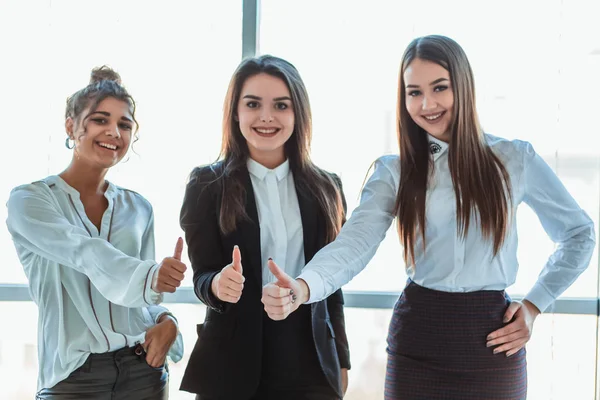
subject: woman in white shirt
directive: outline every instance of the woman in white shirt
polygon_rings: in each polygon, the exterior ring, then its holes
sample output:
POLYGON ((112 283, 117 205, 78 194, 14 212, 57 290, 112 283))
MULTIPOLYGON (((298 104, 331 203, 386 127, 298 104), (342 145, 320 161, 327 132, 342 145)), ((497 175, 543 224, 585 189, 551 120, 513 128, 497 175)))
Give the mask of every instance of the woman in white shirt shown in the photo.
MULTIPOLYGON (((271 56, 243 60, 233 75, 225 101, 221 161, 193 170, 181 211, 181 226, 185 233, 192 268, 195 291, 200 300, 208 306, 204 324, 198 325, 198 340, 192 353, 181 385, 181 389, 197 394, 197 400, 255 400, 272 399, 334 400, 343 397, 350 365, 343 310, 343 296, 340 290, 311 305, 304 306, 291 318, 282 322, 271 321, 264 312, 261 301, 262 285, 275 280, 266 265, 269 258, 276 259, 289 274, 297 275, 317 251, 335 238, 345 217, 343 194, 339 178, 318 168, 310 161, 311 115, 307 91, 296 68, 287 61, 271 56), (280 352, 282 346, 289 350, 280 352)), ((285 302, 295 301, 295 294, 287 295, 285 302)))
POLYGON ((173 257, 168 257, 159 263, 155 261, 153 213, 151 205, 141 195, 104 180, 108 169, 117 164, 128 152, 136 125, 134 100, 121 84, 118 74, 105 66, 93 70, 90 84, 67 99, 66 122, 66 146, 73 151, 72 162, 62 173, 14 189, 9 197, 7 224, 29 282, 30 293, 39 308, 38 331, 39 374, 37 399, 168 399, 168 370, 165 359, 168 353, 175 362, 182 357, 183 346, 176 321, 166 308, 157 305, 162 301, 162 292, 174 292, 180 284, 186 267, 179 261, 183 243, 180 238, 173 257))
POLYGON ((388 362, 385 393, 387 399, 512 399, 526 399, 527 384, 525 346, 530 337, 535 320, 587 267, 596 244, 593 223, 570 195, 555 174, 527 142, 511 141, 484 134, 477 118, 473 74, 463 49, 454 41, 446 37, 434 35, 415 39, 405 51, 400 71, 398 105, 399 156, 384 156, 375 161, 375 170, 363 189, 360 203, 336 240, 318 253, 295 281, 271 262, 270 268, 279 279, 279 285, 266 285, 262 294, 266 310, 273 319, 285 319, 302 303, 317 301, 348 282, 364 268, 372 257, 392 222, 396 218, 409 281, 395 306, 388 337, 388 362), (544 267, 537 282, 522 302, 511 302, 503 290, 515 282, 518 266, 517 257, 516 209, 524 201, 536 212, 549 237, 559 245, 544 267), (276 301, 283 286, 298 295, 298 301, 283 308, 276 301))

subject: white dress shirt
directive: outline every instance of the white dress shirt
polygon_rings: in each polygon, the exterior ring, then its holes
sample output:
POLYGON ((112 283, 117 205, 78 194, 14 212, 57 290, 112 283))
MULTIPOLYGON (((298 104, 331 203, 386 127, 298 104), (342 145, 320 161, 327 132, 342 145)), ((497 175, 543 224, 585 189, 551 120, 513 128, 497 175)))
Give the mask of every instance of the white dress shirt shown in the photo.
MULTIPOLYGON (((558 246, 545 265, 535 285, 525 297, 543 312, 588 267, 595 245, 594 223, 578 205, 551 169, 526 141, 512 141, 486 135, 487 142, 503 163, 511 179, 513 202, 512 217, 505 242, 494 258, 492 241, 483 239, 475 218, 471 222, 467 236, 463 239, 457 234, 457 225, 455 196, 448 164, 448 144, 429 136, 430 149, 434 159, 434 171, 427 190, 426 211, 426 249, 423 253, 421 235, 415 237, 415 266, 406 266, 407 275, 416 283, 430 289, 452 292, 467 292, 481 290, 502 290, 515 282, 518 268, 517 253, 516 208, 523 201, 536 213, 548 235, 558 246)), ((361 271, 372 258, 394 219, 394 206, 399 185, 400 165, 398 156, 384 156, 375 161, 375 171, 362 190, 360 203, 342 229, 336 240, 321 250, 307 265, 299 277, 306 281, 310 289, 310 303, 321 300, 349 281, 361 271)), ((397 264, 401 263, 402 255, 398 254, 397 264)))
MULTIPOLYGON (((38 389, 51 388, 84 363, 90 353, 103 353, 144 342, 146 330, 168 311, 165 307, 154 305, 162 302, 162 296, 151 289, 152 277, 158 266, 155 260, 153 208, 142 196, 109 183, 105 195, 108 205, 101 222, 100 232, 88 218, 78 192, 58 176, 51 176, 43 180, 18 187, 12 190, 7 206, 8 210, 7 224, 29 283, 30 295, 39 308, 38 325, 38 350, 39 366, 38 389)), ((179 333, 168 355, 175 361, 181 359, 183 351, 182 337, 179 333)))
POLYGON ((268 258, 272 258, 277 264, 281 268, 290 276, 298 276, 305 264, 302 221, 292 172, 290 170, 288 160, 276 168, 272 170, 249 158, 247 162, 247 167, 249 171, 257 207, 259 221, 262 264, 262 277, 263 285, 277 280, 267 266, 268 258))

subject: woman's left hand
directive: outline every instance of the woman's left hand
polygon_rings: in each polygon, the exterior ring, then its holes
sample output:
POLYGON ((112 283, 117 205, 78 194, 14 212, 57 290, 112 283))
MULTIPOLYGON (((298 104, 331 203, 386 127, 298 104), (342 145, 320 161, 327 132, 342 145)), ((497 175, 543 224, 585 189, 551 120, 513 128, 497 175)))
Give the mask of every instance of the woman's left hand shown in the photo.
POLYGON ((146 362, 152 367, 157 368, 165 364, 166 356, 170 348, 177 338, 178 328, 173 318, 168 315, 163 315, 155 326, 148 329, 146 333, 146 340, 142 345, 146 352, 146 362))
POLYGON ((503 321, 508 324, 504 327, 495 331, 488 335, 487 340, 487 347, 498 346, 494 350, 494 354, 502 352, 506 352, 506 356, 508 357, 516 353, 525 346, 526 343, 530 340, 535 320, 540 313, 539 309, 532 303, 525 299, 523 302, 515 301, 511 303, 505 313, 503 321))

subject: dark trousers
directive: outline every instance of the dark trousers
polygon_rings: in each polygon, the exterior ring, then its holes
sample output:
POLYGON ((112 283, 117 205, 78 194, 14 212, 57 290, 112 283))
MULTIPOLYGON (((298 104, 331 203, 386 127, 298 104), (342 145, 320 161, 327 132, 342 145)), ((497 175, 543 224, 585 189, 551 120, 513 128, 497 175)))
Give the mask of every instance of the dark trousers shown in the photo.
POLYGON ((325 388, 315 388, 313 389, 308 389, 296 391, 282 391, 260 392, 255 395, 251 400, 326 400, 341 400, 335 395, 330 393, 330 391, 325 388))
POLYGON ((281 321, 272 321, 265 312, 263 316, 263 357, 261 379, 258 390, 251 400, 339 400, 326 378, 313 340, 310 305, 303 305, 286 319, 281 321))
MULTIPOLYGON (((286 391, 278 392, 275 391, 271 392, 260 392, 253 396, 250 400, 340 400, 337 396, 329 394, 324 393, 317 389, 316 391, 306 390, 295 392, 286 391)), ((205 398, 198 395, 197 394, 196 399, 199 400, 205 400, 205 398)))
POLYGON ((309 305, 303 305, 286 319, 281 321, 273 321, 264 312, 263 319, 263 347, 261 376, 256 392, 246 397, 231 398, 220 396, 213 399, 197 395, 196 400, 340 400, 328 382, 318 357, 312 334, 311 314, 309 305))
POLYGON ((78 400, 82 399, 93 400, 168 400, 168 366, 154 368, 148 365, 145 359, 145 353, 137 354, 134 348, 124 348, 113 352, 98 354, 91 354, 83 365, 72 373, 67 378, 51 388, 40 390, 36 396, 36 400, 78 400))

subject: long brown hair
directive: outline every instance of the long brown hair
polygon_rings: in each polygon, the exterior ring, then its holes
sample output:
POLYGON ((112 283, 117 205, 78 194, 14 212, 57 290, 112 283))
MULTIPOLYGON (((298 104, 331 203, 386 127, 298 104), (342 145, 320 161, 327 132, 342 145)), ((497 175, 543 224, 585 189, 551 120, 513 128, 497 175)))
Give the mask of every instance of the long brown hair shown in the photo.
POLYGON ((454 40, 444 36, 432 35, 414 39, 403 54, 399 77, 397 119, 400 156, 400 180, 395 207, 395 214, 398 219, 398 232, 404 248, 404 260, 415 264, 414 249, 417 231, 421 233, 424 251, 426 246, 425 239, 426 201, 428 182, 434 161, 430 155, 427 132, 416 124, 410 116, 406 107, 404 73, 412 61, 418 58, 438 64, 449 72, 454 101, 450 130, 449 155, 449 167, 455 194, 457 218, 457 234, 464 238, 468 233, 472 212, 479 223, 483 236, 493 242, 493 252, 497 254, 505 239, 510 217, 511 188, 508 174, 503 164, 487 144, 477 116, 473 73, 465 52, 454 40))
POLYGON ((316 199, 326 225, 326 238, 328 242, 332 241, 340 230, 344 215, 340 192, 336 184, 329 174, 315 166, 310 159, 310 147, 312 135, 312 117, 307 90, 296 68, 290 63, 280 58, 268 55, 243 60, 232 76, 228 89, 224 105, 222 146, 219 158, 223 163, 223 173, 221 177, 223 184, 223 193, 219 218, 220 228, 224 234, 234 231, 239 221, 249 219, 245 209, 246 193, 242 179, 249 153, 247 142, 243 136, 236 118, 237 110, 242 88, 247 79, 261 73, 269 74, 282 80, 290 92, 295 119, 293 134, 284 146, 298 191, 309 194, 316 199))

